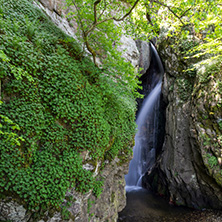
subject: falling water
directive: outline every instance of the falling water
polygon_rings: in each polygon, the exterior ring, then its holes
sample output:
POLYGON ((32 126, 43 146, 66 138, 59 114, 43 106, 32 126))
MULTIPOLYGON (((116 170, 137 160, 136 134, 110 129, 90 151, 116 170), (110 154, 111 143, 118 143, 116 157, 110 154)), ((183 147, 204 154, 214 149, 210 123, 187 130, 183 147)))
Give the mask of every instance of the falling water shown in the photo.
POLYGON ((145 173, 151 168, 155 161, 156 155, 157 136, 158 120, 158 116, 159 102, 161 91, 161 81, 164 70, 160 58, 155 48, 151 43, 151 52, 152 58, 151 62, 155 63, 154 69, 152 69, 152 74, 154 78, 152 78, 151 88, 150 92, 143 102, 142 107, 138 115, 136 122, 138 127, 137 129, 137 133, 135 137, 135 145, 133 151, 134 156, 130 163, 128 173, 125 177, 126 183, 126 190, 129 191, 138 189, 142 188, 142 178, 145 173))

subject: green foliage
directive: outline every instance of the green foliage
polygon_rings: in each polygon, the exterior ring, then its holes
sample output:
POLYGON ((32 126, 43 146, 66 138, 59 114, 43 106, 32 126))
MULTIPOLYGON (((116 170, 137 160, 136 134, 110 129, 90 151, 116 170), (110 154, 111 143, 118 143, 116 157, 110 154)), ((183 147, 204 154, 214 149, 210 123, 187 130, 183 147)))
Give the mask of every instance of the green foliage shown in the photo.
POLYGON ((5 132, 1 135, 0 148, 0 194, 9 193, 16 195, 28 209, 36 211, 44 210, 50 207, 58 207, 62 202, 68 187, 75 187, 77 191, 84 193, 92 190, 97 197, 102 193, 101 187, 103 183, 93 176, 94 173, 83 168, 84 161, 80 155, 82 151, 87 151, 91 162, 95 163, 101 160, 113 158, 121 152, 131 152, 129 145, 135 132, 135 99, 132 93, 132 86, 124 81, 116 81, 116 72, 107 65, 103 69, 113 75, 105 74, 91 62, 89 58, 82 56, 82 52, 77 43, 53 25, 44 14, 34 7, 27 0, 1 0, 0 9, 0 47, 2 94, 2 101, 0 113, 5 123, 1 122, 1 132, 5 132), (16 132, 15 143, 8 139, 8 135, 12 130, 16 132))
POLYGON ((68 220, 70 219, 71 215, 72 214, 68 211, 67 207, 69 207, 69 203, 68 206, 63 206, 61 210, 62 219, 65 220, 69 221, 68 220))
POLYGON ((222 122, 221 118, 218 122, 219 128, 222 132, 222 122))
POLYGON ((137 78, 139 74, 135 72, 135 69, 130 62, 127 62, 122 56, 122 52, 118 51, 118 47, 120 44, 120 39, 123 33, 123 29, 125 25, 123 17, 130 11, 129 5, 124 4, 118 0, 110 0, 106 1, 102 0, 94 1, 88 0, 84 1, 74 0, 66 0, 67 6, 70 11, 67 16, 68 19, 73 19, 77 22, 78 26, 77 31, 77 38, 93 56, 94 63, 98 66, 103 69, 103 72, 109 75, 113 79, 117 82, 124 85, 128 85, 128 89, 133 93, 135 97, 141 97, 141 95, 137 92, 139 80, 137 78), (99 58, 102 64, 98 65, 97 59, 99 58))
POLYGON ((97 180, 94 184, 93 190, 93 194, 94 194, 96 198, 99 198, 101 194, 102 194, 104 181, 102 180, 97 180))
POLYGON ((88 205, 87 206, 87 213, 89 214, 93 204, 96 202, 94 201, 89 198, 87 201, 88 205))
POLYGON ((205 56, 211 57, 210 61, 214 61, 216 59, 221 60, 222 53, 221 40, 222 33, 221 20, 222 13, 221 0, 208 1, 204 0, 188 0, 184 1, 180 0, 166 0, 162 1, 158 0, 141 0, 132 14, 127 24, 128 30, 132 30, 130 34, 134 34, 136 38, 150 39, 163 35, 167 37, 174 37, 180 39, 182 35, 185 39, 193 37, 193 41, 183 41, 180 46, 185 50, 183 54, 185 57, 192 58, 199 58, 205 56), (200 44, 196 44, 197 39, 200 44))
POLYGON ((208 161, 208 162, 211 168, 212 168, 218 165, 218 162, 216 157, 212 155, 208 154, 207 153, 208 161))
POLYGON ((189 79, 181 78, 179 78, 177 79, 178 91, 180 99, 184 102, 188 100, 190 97, 192 93, 193 89, 193 82, 189 81, 189 79))
POLYGON ((21 128, 10 119, 7 116, 3 115, 0 114, 0 118, 2 123, 0 123, 0 135, 4 136, 7 138, 5 139, 8 143, 9 141, 12 145, 16 145, 15 144, 19 146, 21 145, 21 141, 25 141, 24 140, 22 136, 18 136, 18 134, 14 132, 17 130, 18 132, 20 129, 21 128), (7 124, 9 129, 10 129, 9 132, 2 131, 1 128, 3 128, 3 124, 7 124))
MULTIPOLYGON (((213 79, 214 77, 214 76, 219 74, 221 71, 221 64, 220 60, 217 60, 213 61, 206 59, 208 60, 205 60, 199 64, 198 63, 198 67, 200 64, 200 68, 201 68, 198 74, 199 82, 202 84, 208 83, 212 77, 213 79)), ((219 91, 220 91, 220 82, 218 82, 219 91)))

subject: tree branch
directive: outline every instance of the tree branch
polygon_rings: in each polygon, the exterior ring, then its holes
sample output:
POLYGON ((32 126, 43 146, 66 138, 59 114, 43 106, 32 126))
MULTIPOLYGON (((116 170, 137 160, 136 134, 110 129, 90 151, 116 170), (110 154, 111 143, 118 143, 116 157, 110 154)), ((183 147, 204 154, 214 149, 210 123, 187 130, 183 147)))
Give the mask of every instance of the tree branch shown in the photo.
POLYGON ((113 20, 118 21, 122 21, 128 16, 129 16, 140 0, 136 0, 136 1, 129 11, 130 12, 128 12, 122 17, 118 19, 114 17, 113 20))
POLYGON ((105 11, 106 5, 105 6, 105 7, 101 14, 97 18, 97 5, 103 0, 96 0, 94 3, 94 21, 90 28, 88 30, 84 30, 84 28, 81 16, 80 15, 79 10, 75 2, 75 0, 72 0, 73 3, 77 11, 78 20, 79 20, 81 28, 83 33, 84 41, 89 52, 92 54, 93 58, 94 64, 97 65, 96 60, 96 53, 90 45, 89 40, 88 42, 88 37, 91 32, 100 24, 101 24, 110 20, 121 21, 122 21, 128 16, 129 16, 140 0, 136 0, 132 7, 131 8, 125 15, 120 18, 115 18, 114 16, 110 17, 107 18, 100 21, 97 20, 102 16, 105 11))
POLYGON ((107 6, 107 4, 106 0, 104 0, 104 4, 105 4, 104 8, 100 15, 98 16, 98 20, 99 20, 106 10, 107 6))
POLYGON ((84 37, 84 39, 86 46, 88 50, 91 54, 93 56, 93 60, 94 64, 98 67, 98 65, 96 61, 96 55, 97 55, 95 51, 94 49, 93 51, 93 49, 90 45, 87 37, 88 36, 84 37))
POLYGON ((94 23, 92 24, 96 24, 97 22, 97 6, 101 1, 102 0, 97 0, 96 2, 95 0, 94 7, 94 23))
POLYGON ((75 0, 72 0, 73 4, 75 7, 77 11, 77 16, 80 23, 81 29, 84 35, 85 35, 85 31, 84 28, 82 21, 82 19, 80 15, 79 10, 75 2, 75 0))
POLYGON ((148 9, 149 7, 147 3, 145 3, 146 11, 146 15, 147 21, 152 25, 150 26, 154 26, 152 22, 151 17, 148 11, 150 11, 148 9))
POLYGON ((130 12, 128 12, 123 16, 120 18, 115 18, 114 16, 112 17, 107 18, 100 21, 98 21, 95 23, 93 23, 93 24, 86 32, 87 35, 92 31, 94 30, 96 26, 102 23, 109 21, 109 20, 122 21, 128 16, 129 16, 132 11, 136 6, 140 0, 136 0, 136 1, 129 11, 130 12))
POLYGON ((192 7, 189 8, 183 12, 183 13, 180 17, 181 19, 184 15, 185 16, 186 13, 192 9, 192 7))
POLYGON ((183 21, 182 22, 181 17, 176 14, 171 8, 171 7, 157 0, 154 0, 152 1, 158 4, 167 8, 174 16, 178 18, 183 25, 185 25, 183 21))

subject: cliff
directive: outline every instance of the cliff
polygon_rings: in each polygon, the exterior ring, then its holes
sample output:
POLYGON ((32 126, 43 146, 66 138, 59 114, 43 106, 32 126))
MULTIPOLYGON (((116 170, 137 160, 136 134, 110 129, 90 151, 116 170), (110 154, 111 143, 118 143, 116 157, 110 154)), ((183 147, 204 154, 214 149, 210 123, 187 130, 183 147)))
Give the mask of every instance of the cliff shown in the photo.
POLYGON ((221 170, 221 132, 222 134, 221 121, 222 112, 221 105, 221 64, 214 61, 203 64, 204 57, 198 61, 183 59, 184 55, 195 43, 195 36, 189 39, 181 41, 179 45, 173 43, 174 39, 160 41, 159 50, 165 66, 165 73, 163 83, 163 96, 166 107, 166 132, 162 151, 152 172, 148 172, 148 176, 146 182, 150 183, 152 189, 160 194, 168 196, 170 202, 177 204, 199 209, 206 208, 222 209, 221 181, 222 177, 221 170), (194 63, 198 64, 194 70, 190 69, 194 63))

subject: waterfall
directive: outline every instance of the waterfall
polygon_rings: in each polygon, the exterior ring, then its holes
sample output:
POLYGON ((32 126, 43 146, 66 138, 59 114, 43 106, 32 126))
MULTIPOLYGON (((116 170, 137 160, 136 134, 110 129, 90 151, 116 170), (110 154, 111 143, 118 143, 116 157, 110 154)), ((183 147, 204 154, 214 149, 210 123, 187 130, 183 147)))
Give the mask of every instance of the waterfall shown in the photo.
POLYGON ((137 132, 135 138, 135 145, 133 151, 133 158, 130 163, 128 173, 125 177, 126 183, 126 190, 129 191, 142 188, 142 178, 145 173, 150 169, 155 162, 156 156, 156 151, 158 128, 158 119, 159 105, 161 90, 162 77, 164 70, 159 56, 154 46, 151 43, 151 53, 152 57, 151 62, 153 65, 151 70, 152 78, 151 87, 150 91, 146 97, 143 102, 136 121, 137 125, 137 132))

